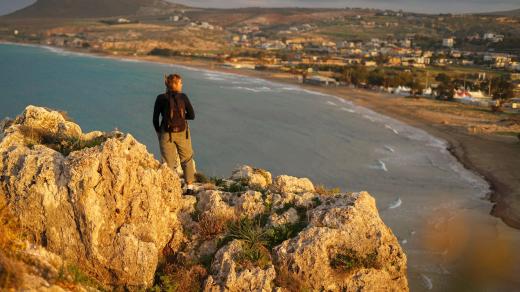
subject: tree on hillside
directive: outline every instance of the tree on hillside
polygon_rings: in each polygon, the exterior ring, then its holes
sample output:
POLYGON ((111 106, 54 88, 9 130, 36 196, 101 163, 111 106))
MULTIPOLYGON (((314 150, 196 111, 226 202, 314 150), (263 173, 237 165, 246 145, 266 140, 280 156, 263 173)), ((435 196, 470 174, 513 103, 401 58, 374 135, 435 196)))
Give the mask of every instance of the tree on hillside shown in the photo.
POLYGON ((385 85, 385 74, 382 70, 378 69, 374 69, 376 70, 372 70, 368 75, 367 80, 368 80, 368 84, 375 86, 381 86, 385 85))
POLYGON ((424 89, 424 87, 419 78, 415 76, 405 85, 411 89, 411 95, 415 97, 419 94, 421 94, 424 89))
POLYGON ((452 100, 454 94, 455 86, 451 77, 444 73, 441 73, 437 75, 435 79, 438 83, 437 92, 437 97, 443 99, 452 100))
POLYGON ((368 72, 366 68, 364 66, 356 65, 357 66, 349 67, 345 68, 345 69, 342 74, 342 79, 346 81, 345 82, 356 85, 366 84, 368 76, 368 72))
POLYGON ((493 99, 498 100, 506 100, 514 97, 514 86, 508 77, 504 76, 500 76, 500 77, 493 78, 491 88, 492 86, 492 95, 493 99))

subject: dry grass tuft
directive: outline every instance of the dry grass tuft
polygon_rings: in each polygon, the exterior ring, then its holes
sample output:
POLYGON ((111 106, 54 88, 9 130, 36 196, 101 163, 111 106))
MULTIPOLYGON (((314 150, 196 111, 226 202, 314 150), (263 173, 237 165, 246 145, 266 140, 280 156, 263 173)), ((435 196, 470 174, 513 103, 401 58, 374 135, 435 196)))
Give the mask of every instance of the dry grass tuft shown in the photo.
POLYGON ((289 271, 287 267, 283 266, 276 269, 276 275, 275 282, 276 286, 281 287, 288 290, 292 292, 311 291, 298 277, 289 271))
POLYGON ((89 140, 85 140, 80 137, 63 135, 62 134, 52 133, 45 129, 25 126, 21 126, 20 131, 25 137, 25 142, 28 147, 31 148, 36 145, 43 145, 61 153, 65 156, 67 156, 72 152, 101 145, 107 139, 103 136, 89 140))
POLYGON ((17 250, 24 248, 23 239, 21 235, 22 234, 20 225, 16 217, 11 211, 5 199, 5 196, 0 192, 0 251, 10 255, 14 254, 17 250))
POLYGON ((211 240, 222 234, 226 232, 229 220, 225 218, 214 218, 204 214, 200 216, 198 223, 198 232, 202 240, 211 240))
POLYGON ((22 277, 24 270, 23 265, 14 259, 17 251, 24 247, 23 241, 20 235, 21 233, 18 221, 9 208, 4 195, 0 192, 0 290, 4 289, 16 289, 21 282, 22 284, 22 277))
POLYGON ((197 265, 186 266, 178 263, 167 263, 164 267, 155 286, 150 289, 152 291, 192 292, 202 291, 202 285, 204 280, 208 274, 207 270, 202 266, 197 264, 197 265))
POLYGON ((5 288, 7 290, 20 288, 20 285, 23 281, 24 268, 22 264, 17 261, 12 259, 8 257, 0 251, 0 289, 2 292, 5 288))
POLYGON ((323 185, 317 185, 315 188, 315 192, 320 195, 332 195, 336 194, 341 193, 341 190, 338 188, 328 188, 323 185))

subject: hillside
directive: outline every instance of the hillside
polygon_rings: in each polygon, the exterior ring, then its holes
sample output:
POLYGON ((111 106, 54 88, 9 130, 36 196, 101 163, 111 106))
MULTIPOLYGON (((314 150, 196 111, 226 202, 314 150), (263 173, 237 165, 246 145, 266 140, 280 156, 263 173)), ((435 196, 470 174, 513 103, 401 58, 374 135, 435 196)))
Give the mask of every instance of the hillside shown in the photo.
POLYGON ((520 17, 520 8, 518 9, 511 10, 505 11, 501 11, 486 13, 482 13, 482 15, 502 16, 513 17, 520 17))
POLYGON ((185 6, 175 4, 162 0, 112 0, 108 1, 100 0, 38 0, 37 2, 23 9, 17 11, 6 16, 9 18, 95 18, 121 16, 163 14, 185 6))

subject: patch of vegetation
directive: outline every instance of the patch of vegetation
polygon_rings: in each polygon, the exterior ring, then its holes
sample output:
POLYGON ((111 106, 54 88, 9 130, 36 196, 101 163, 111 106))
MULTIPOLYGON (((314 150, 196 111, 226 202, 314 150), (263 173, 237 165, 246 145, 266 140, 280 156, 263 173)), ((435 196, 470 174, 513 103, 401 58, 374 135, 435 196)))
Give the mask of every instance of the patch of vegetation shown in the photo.
POLYGON ((244 192, 248 190, 248 185, 242 181, 236 181, 238 182, 233 182, 230 186, 224 185, 222 190, 225 192, 236 193, 240 192, 244 192))
POLYGON ((21 264, 17 261, 5 255, 1 249, 0 252, 0 290, 2 291, 6 290, 7 291, 12 291, 10 290, 16 291, 19 287, 23 280, 23 268, 21 264))
POLYGON ((205 215, 201 215, 198 221, 198 232, 202 240, 209 240, 213 239, 222 234, 227 230, 227 219, 223 218, 211 218, 205 215))
POLYGON ((332 195, 336 194, 341 193, 341 190, 338 188, 328 188, 323 185, 317 185, 315 188, 315 192, 319 194, 320 195, 332 195))
POLYGON ((70 136, 56 133, 52 133, 45 129, 25 126, 20 127, 20 132, 25 136, 26 144, 30 149, 36 145, 43 145, 61 153, 66 156, 75 151, 98 146, 105 142, 106 138, 103 136, 89 140, 85 140, 77 136, 70 136))
POLYGON ((276 270, 276 277, 274 281, 276 286, 284 288, 290 291, 297 291, 302 292, 313 291, 307 287, 302 281, 287 269, 287 267, 277 268, 275 266, 276 270))
POLYGON ((217 177, 210 177, 209 180, 212 183, 216 186, 219 187, 221 187, 225 185, 225 183, 224 179, 217 177))
MULTIPOLYGON (((84 272, 76 265, 71 264, 66 266, 61 267, 58 277, 58 281, 60 285, 66 288, 71 284, 75 285, 79 284, 83 286, 88 287, 95 288, 99 290, 104 290, 102 284, 95 279, 91 277, 84 272), (69 282, 72 281, 72 283, 69 282)), ((69 288, 74 288, 73 286, 69 288)))
POLYGON ((202 173, 198 172, 196 173, 195 174, 195 181, 198 183, 209 183, 210 181, 210 179, 205 175, 202 173))
POLYGON ((249 269, 256 267, 263 269, 267 268, 272 262, 269 250, 265 246, 261 245, 254 245, 252 246, 245 244, 239 253, 235 255, 234 259, 242 268, 249 269))
POLYGON ((0 193, 0 251, 9 255, 13 255, 19 250, 24 248, 24 238, 18 217, 14 215, 10 209, 8 204, 5 199, 4 195, 0 193))
POLYGON ((267 235, 267 239, 269 248, 273 248, 281 243, 286 240, 294 237, 300 232, 307 226, 307 221, 300 221, 295 223, 290 223, 270 228, 266 231, 267 235))
POLYGON ((313 205, 316 207, 321 205, 322 203, 321 199, 319 197, 315 197, 311 200, 313 201, 313 205))
POLYGON ((198 264, 190 265, 186 265, 179 263, 167 263, 159 273, 156 273, 156 284, 148 291, 159 292, 165 291, 172 292, 180 291, 185 292, 195 292, 202 291, 202 285, 204 280, 207 276, 207 272, 206 268, 198 264))
POLYGON ((228 225, 228 232, 219 245, 222 246, 234 240, 239 240, 243 241, 246 245, 253 246, 266 246, 268 242, 268 239, 266 231, 261 225, 258 219, 243 218, 232 222, 228 225))
POLYGON ((362 258, 358 253, 351 249, 348 249, 336 254, 331 258, 330 263, 331 267, 336 270, 342 272, 348 272, 354 269, 365 268, 378 268, 377 257, 377 250, 369 254, 362 258))

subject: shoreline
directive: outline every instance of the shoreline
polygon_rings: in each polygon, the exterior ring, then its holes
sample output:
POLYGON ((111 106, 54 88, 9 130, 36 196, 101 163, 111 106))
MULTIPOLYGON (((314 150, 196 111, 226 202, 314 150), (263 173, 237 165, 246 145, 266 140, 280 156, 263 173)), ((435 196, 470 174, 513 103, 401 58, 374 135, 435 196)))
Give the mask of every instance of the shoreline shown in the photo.
MULTIPOLYGON (((188 59, 184 57, 131 56, 113 55, 89 51, 84 49, 79 49, 56 47, 38 44, 6 42, 0 41, 0 44, 25 45, 41 47, 48 49, 126 61, 139 61, 187 67, 193 69, 199 69, 263 79, 268 81, 296 86, 301 89, 329 95, 346 100, 382 115, 396 120, 405 124, 422 130, 434 137, 445 141, 447 145, 446 149, 465 169, 482 178, 488 183, 490 191, 485 198, 493 203, 493 207, 488 214, 498 217, 510 227, 520 229, 520 176, 514 167, 520 164, 520 143, 508 138, 496 135, 468 133, 467 129, 443 123, 435 123, 435 119, 407 110, 401 103, 414 103, 412 99, 381 92, 343 87, 322 87, 303 84, 299 82, 291 75, 287 73, 246 69, 224 68, 220 62, 198 59, 188 59), (509 175, 502 174, 509 171, 509 175)), ((423 100, 426 107, 440 103, 451 105, 455 107, 468 107, 459 104, 423 99, 416 102, 423 100)))

